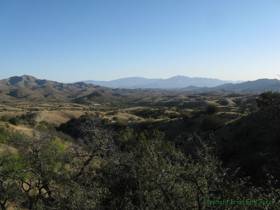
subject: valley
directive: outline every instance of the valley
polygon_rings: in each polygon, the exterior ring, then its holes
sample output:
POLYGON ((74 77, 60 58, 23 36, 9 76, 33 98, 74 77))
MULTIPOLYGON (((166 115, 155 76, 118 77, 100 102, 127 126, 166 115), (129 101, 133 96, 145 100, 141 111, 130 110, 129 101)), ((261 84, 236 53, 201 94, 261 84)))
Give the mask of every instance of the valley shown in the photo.
MULTIPOLYGON (((238 195, 232 194, 231 188, 236 189, 240 195, 255 198, 275 200, 279 194, 278 188, 279 170, 279 119, 278 115, 280 98, 279 92, 268 91, 263 93, 220 89, 205 91, 162 89, 128 89, 118 88, 114 89, 85 83, 67 84, 37 79, 29 75, 0 81, 2 85, 0 103, 0 190, 0 196, 6 196, 0 202, 2 209, 26 208, 32 209, 36 206, 50 207, 54 205, 59 208, 76 205, 81 209, 105 209, 122 205, 139 207, 139 202, 152 208, 154 202, 149 201, 150 195, 162 208, 170 198, 176 202, 171 207, 187 204, 197 210, 207 195, 219 200, 220 196, 241 199, 238 195), (96 195, 96 189, 100 190, 105 189, 109 190, 96 195), (218 184, 221 190, 211 192, 218 184), (77 194, 83 194, 87 204, 77 194), (151 190, 149 196, 145 197, 147 191, 151 190), (146 198, 138 201, 140 195, 146 198), (125 196, 128 202, 119 198, 125 196), (71 189, 79 186, 75 192, 71 189), (164 192, 171 193, 168 197, 164 192), (152 192, 160 193, 155 196, 152 192), (249 175, 250 181, 246 181, 249 175), (196 198, 196 202, 191 201, 196 198), (120 189, 123 193, 119 194, 120 189)), ((206 205, 201 209, 215 209, 206 205)), ((253 204, 248 206, 253 209, 257 206, 253 204)))

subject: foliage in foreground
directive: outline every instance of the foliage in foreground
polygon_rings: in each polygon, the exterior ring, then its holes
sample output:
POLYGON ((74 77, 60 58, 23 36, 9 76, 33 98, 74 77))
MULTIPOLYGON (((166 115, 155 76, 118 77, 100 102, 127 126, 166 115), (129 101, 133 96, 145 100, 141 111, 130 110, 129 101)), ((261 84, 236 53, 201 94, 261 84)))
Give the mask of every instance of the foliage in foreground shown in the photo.
POLYGON ((10 203, 19 208, 38 209, 243 209, 263 209, 267 207, 271 209, 279 209, 279 192, 273 188, 273 177, 268 180, 272 183, 265 189, 251 187, 247 179, 237 179, 233 176, 229 176, 225 170, 221 167, 221 163, 216 157, 214 149, 205 143, 201 138, 196 136, 191 150, 193 155, 187 155, 177 148, 170 142, 164 140, 164 133, 155 130, 151 133, 146 132, 138 134, 128 128, 116 135, 110 128, 102 125, 101 119, 94 116, 88 116, 81 118, 75 126, 78 136, 74 142, 65 142, 46 134, 41 133, 39 138, 33 139, 18 134, 13 139, 7 130, 1 131, 6 138, 2 145, 6 148, 0 155, 0 204, 2 209, 6 209, 10 203), (271 205, 265 204, 209 205, 205 201, 220 201, 224 199, 233 199, 240 202, 246 199, 257 200, 261 199, 276 203, 271 205), (17 149, 16 153, 10 150, 11 146, 17 149))

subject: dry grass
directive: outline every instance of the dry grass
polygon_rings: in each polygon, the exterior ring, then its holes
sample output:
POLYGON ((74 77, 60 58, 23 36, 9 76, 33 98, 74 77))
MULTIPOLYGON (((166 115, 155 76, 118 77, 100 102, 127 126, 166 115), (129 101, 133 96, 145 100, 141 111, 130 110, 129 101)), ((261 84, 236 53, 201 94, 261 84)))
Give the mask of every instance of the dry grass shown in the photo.
POLYGON ((80 117, 80 116, 85 114, 85 112, 83 111, 78 111, 71 110, 67 111, 48 111, 36 112, 34 119, 38 122, 45 121, 49 123, 53 123, 58 126, 62 123, 65 123, 71 119, 80 117))
POLYGON ((26 134, 26 135, 31 137, 32 135, 33 137, 34 129, 29 127, 25 125, 21 125, 15 126, 11 124, 10 123, 10 127, 15 129, 16 130, 21 132, 22 133, 26 134))

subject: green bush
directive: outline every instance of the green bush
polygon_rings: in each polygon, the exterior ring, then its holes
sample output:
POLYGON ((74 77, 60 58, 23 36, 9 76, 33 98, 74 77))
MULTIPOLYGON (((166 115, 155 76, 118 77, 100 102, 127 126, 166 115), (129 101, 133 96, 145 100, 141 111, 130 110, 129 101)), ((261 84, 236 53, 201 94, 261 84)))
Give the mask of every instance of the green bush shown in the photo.
POLYGON ((203 116, 203 111, 201 110, 194 109, 191 113, 192 116, 196 118, 201 116, 202 114, 203 116))
POLYGON ((37 128, 42 131, 55 131, 56 129, 56 125, 52 123, 51 124, 45 121, 41 121, 41 123, 40 121, 38 126, 37 124, 37 128))
POLYGON ((279 109, 280 99, 280 94, 279 92, 275 92, 269 91, 267 92, 265 92, 261 94, 260 95, 256 101, 257 102, 257 106, 260 108, 269 107, 278 107, 279 109))
POLYGON ((118 119, 118 117, 114 116, 113 119, 115 121, 119 120, 118 119))
POLYGON ((49 123, 46 121, 42 121, 40 122, 39 123, 39 124, 45 126, 49 126, 49 123))
POLYGON ((1 121, 9 121, 11 118, 11 116, 5 115, 4 114, 1 118, 1 121))
POLYGON ((180 117, 182 117, 184 121, 188 121, 190 117, 190 114, 186 112, 181 112, 180 115, 180 117))
POLYGON ((8 122, 9 121, 5 122, 5 127, 8 128, 10 127, 10 123, 8 122))
POLYGON ((219 104, 223 106, 225 106, 229 104, 228 100, 224 99, 222 99, 218 101, 219 104))
POLYGON ((104 118, 101 120, 101 124, 104 125, 108 125, 109 123, 109 119, 108 118, 104 118))
POLYGON ((100 113, 98 112, 96 112, 95 115, 96 117, 100 117, 100 113))
POLYGON ((129 117, 129 121, 133 121, 131 122, 135 121, 135 118, 134 117, 129 117))
POLYGON ((123 127, 124 124, 122 119, 117 119, 119 120, 116 120, 114 124, 115 128, 118 128, 116 129, 123 127))
POLYGON ((145 120, 145 121, 140 123, 140 128, 143 130, 148 128, 149 126, 150 128, 150 124, 151 126, 154 121, 154 118, 148 118, 146 119, 145 120))
POLYGON ((216 116, 212 116, 208 115, 209 116, 206 116, 204 120, 201 123, 199 127, 201 130, 205 131, 209 130, 213 130, 217 129, 225 124, 225 121, 222 119, 216 116))
POLYGON ((21 121, 20 120, 18 117, 13 117, 9 119, 9 122, 14 125, 19 125, 21 121))
POLYGON ((6 142, 6 137, 4 135, 0 134, 0 143, 5 144, 6 142))
POLYGON ((150 123, 154 122, 154 118, 149 118, 145 119, 145 121, 150 123))
POLYGON ((211 105, 207 105, 205 111, 206 114, 211 115, 215 114, 221 111, 221 110, 218 106, 210 104, 211 105))
POLYGON ((4 135, 6 131, 6 128, 4 127, 0 127, 0 134, 4 135))
POLYGON ((169 116, 168 114, 169 118, 173 119, 174 118, 178 118, 179 116, 180 115, 174 112, 171 112, 170 114, 169 112, 169 116))
POLYGON ((27 119, 28 124, 32 127, 36 126, 37 122, 33 119, 27 119))

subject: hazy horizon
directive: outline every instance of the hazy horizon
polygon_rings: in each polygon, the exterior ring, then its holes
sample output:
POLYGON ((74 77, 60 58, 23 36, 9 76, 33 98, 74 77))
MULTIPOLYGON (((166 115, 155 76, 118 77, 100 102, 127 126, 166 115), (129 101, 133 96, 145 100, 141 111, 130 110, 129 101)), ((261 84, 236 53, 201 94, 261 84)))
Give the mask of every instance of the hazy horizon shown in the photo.
MULTIPOLYGON (((118 80, 130 78, 138 78, 151 79, 155 79, 164 80, 179 76, 193 78, 213 79, 217 79, 218 80, 230 82, 239 83, 250 81, 256 81, 254 80, 223 80, 218 78, 202 77, 191 77, 184 75, 175 75, 171 77, 165 78, 159 78, 161 77, 155 78, 148 78, 139 76, 135 76, 119 78, 114 79, 110 80, 97 80, 86 78, 88 79, 74 81, 68 82, 64 82, 57 80, 48 79, 44 78, 39 78, 33 75, 30 75, 24 74, 22 75, 14 75, 10 77, 5 78, 0 78, 0 80, 7 79, 11 78, 11 77, 15 77, 30 76, 34 77, 40 80, 44 80, 44 79, 57 82, 66 83, 73 83, 89 81, 107 82, 114 81, 114 80, 118 80)), ((264 79, 271 79, 269 78, 259 78, 255 80, 264 79)), ((276 79, 278 78, 273 78, 276 79)))
POLYGON ((220 80, 241 81, 251 81, 264 78, 273 79, 278 79, 280 63, 280 1, 273 0, 269 1, 254 0, 242 1, 231 0, 225 1, 214 0, 210 1, 185 1, 181 0, 173 1, 84 1, 80 2, 69 0, 54 1, 16 0, 14 1, 0 1, 0 78, 8 78, 13 76, 30 75, 40 79, 44 79, 68 83, 87 80, 109 81, 127 77, 161 78, 165 79, 178 75, 192 77, 215 78, 220 80))

